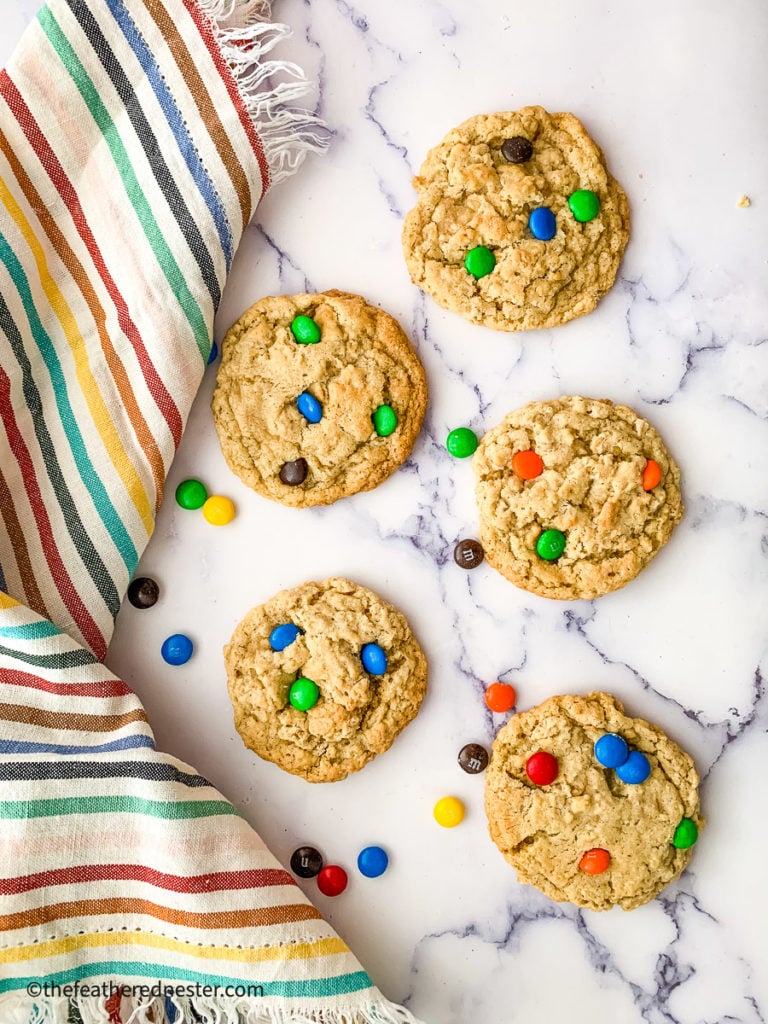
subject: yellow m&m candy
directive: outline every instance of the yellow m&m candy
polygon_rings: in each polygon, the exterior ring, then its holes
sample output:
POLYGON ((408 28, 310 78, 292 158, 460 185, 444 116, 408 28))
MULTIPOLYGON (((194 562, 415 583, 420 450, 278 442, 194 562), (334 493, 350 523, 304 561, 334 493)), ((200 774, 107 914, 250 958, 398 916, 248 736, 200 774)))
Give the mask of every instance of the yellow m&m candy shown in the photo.
POLYGON ((438 800, 434 807, 433 812, 434 817, 438 824, 446 828, 450 828, 460 824, 464 817, 465 811, 462 801, 455 797, 451 796, 447 796, 438 800))
POLYGON ((235 516, 235 506, 231 499, 220 495, 213 495, 206 500, 202 508, 202 512, 206 520, 213 525, 219 526, 229 524, 235 516))

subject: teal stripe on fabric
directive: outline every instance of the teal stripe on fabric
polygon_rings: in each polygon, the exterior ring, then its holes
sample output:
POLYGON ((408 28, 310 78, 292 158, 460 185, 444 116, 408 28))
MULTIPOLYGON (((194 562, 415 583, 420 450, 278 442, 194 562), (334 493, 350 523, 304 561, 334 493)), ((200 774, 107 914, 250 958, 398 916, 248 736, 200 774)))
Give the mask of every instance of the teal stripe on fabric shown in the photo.
POLYGON ((67 392, 67 381, 53 343, 40 320, 26 274, 20 262, 4 235, 0 231, 0 259, 6 268, 21 299, 35 343, 42 356, 51 379, 54 397, 61 422, 82 481, 115 546, 119 552, 130 576, 138 561, 138 553, 125 526, 110 499, 104 484, 96 471, 90 458, 67 392))
POLYGON ((326 998, 365 990, 373 987, 371 979, 365 971, 361 971, 323 978, 264 982, 252 977, 247 979, 200 973, 171 965, 149 964, 138 961, 106 961, 84 964, 65 971, 40 976, 0 979, 0 993, 26 988, 31 983, 57 985, 63 985, 89 978, 104 976, 126 980, 136 976, 149 978, 155 981, 184 982, 223 987, 230 985, 234 986, 261 985, 264 997, 274 997, 292 999, 309 999, 326 998))
POLYGON ((78 814, 115 813, 136 813, 163 819, 182 820, 220 815, 239 816, 237 810, 226 801, 191 800, 187 801, 157 801, 125 795, 70 797, 55 799, 9 801, 0 801, 0 819, 16 820, 78 814))
POLYGON ((16 640, 35 640, 48 638, 61 635, 61 631, 49 621, 42 620, 32 622, 13 626, 4 626, 0 627, 0 637, 16 640))
POLYGON ((45 5, 38 14, 38 21, 80 94, 90 113, 103 135, 124 185, 128 197, 161 268, 192 329, 201 356, 206 365, 211 347, 210 331, 204 316, 190 290, 167 241, 157 222, 117 129, 106 107, 100 98, 94 84, 49 8, 45 5))

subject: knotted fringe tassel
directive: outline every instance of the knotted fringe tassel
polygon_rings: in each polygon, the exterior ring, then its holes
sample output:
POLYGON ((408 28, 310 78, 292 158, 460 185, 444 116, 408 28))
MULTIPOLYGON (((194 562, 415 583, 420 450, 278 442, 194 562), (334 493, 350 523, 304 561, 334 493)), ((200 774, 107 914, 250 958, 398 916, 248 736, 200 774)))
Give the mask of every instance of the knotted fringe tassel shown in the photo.
POLYGON ((307 110, 293 107, 293 102, 309 93, 311 87, 302 69, 292 61, 264 60, 265 55, 292 32, 287 25, 271 22, 271 0, 197 0, 198 6, 208 21, 222 53, 231 71, 255 128, 261 139, 271 174, 271 184, 276 184, 293 173, 300 165, 307 153, 321 151, 328 147, 330 134, 321 118, 307 110))

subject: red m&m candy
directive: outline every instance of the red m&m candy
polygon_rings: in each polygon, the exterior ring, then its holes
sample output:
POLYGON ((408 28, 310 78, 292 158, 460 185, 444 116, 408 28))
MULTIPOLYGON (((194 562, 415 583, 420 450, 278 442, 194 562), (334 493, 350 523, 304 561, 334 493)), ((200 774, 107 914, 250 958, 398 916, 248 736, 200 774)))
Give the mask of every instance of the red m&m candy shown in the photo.
POLYGON ((557 778, 558 772, 558 763, 556 758, 552 754, 543 751, 539 751, 529 757, 526 763, 526 772, 530 780, 535 784, 541 786, 549 785, 557 778))
POLYGON ((323 867, 317 876, 317 881, 318 887, 323 894, 327 896, 336 896, 342 893, 346 889, 348 882, 348 877, 346 871, 341 867, 337 865, 330 865, 323 867))

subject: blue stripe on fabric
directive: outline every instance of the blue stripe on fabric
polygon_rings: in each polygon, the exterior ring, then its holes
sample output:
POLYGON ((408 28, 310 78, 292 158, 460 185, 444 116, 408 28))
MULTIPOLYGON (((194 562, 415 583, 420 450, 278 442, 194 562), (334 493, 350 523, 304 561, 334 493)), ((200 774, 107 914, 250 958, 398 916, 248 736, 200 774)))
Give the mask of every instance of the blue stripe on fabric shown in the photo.
POLYGON ((8 626, 0 627, 0 637, 18 640, 31 640, 44 639, 60 635, 61 631, 49 621, 42 620, 32 622, 14 626, 8 626))
POLYGON ((135 734, 105 744, 89 746, 75 746, 0 739, 0 754, 48 753, 53 754, 74 754, 104 752, 146 747, 155 750, 155 744, 153 738, 145 735, 135 734))
POLYGON ((107 5, 138 60, 152 87, 188 169, 205 201, 217 228, 220 243, 225 256, 227 273, 230 269, 233 256, 233 243, 230 225, 219 196, 194 146, 172 94, 161 74, 156 61, 121 0, 106 0, 107 5))
POLYGON ((125 526, 110 499, 104 484, 93 466, 67 393, 67 382, 54 346, 39 317, 25 271, 4 235, 0 232, 0 256, 20 296, 28 319, 32 334, 50 375, 53 387, 53 391, 60 418, 83 483, 90 494, 96 509, 125 564, 130 577, 138 562, 138 554, 125 526))

